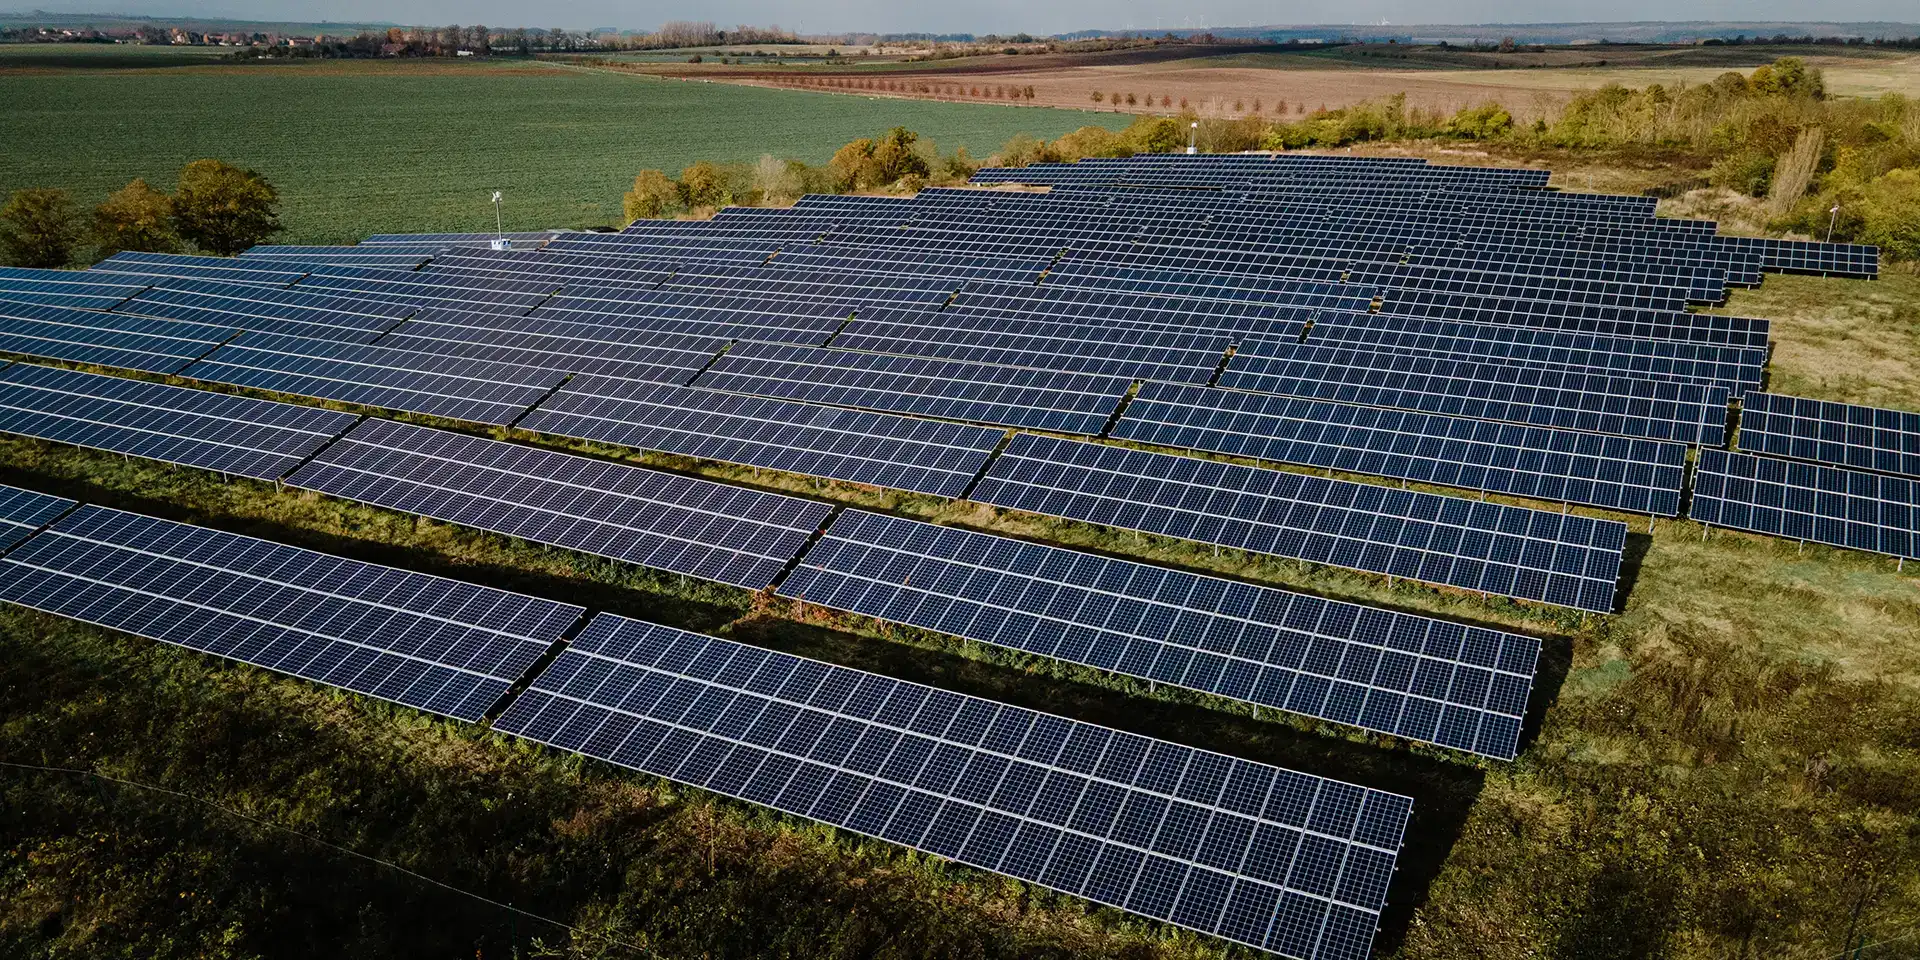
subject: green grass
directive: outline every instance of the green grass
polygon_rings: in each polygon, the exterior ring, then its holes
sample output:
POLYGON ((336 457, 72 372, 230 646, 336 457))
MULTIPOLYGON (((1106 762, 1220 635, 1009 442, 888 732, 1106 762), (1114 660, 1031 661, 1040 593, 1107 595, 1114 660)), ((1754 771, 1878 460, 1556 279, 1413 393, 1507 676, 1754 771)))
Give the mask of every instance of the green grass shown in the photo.
POLYGON ((286 242, 351 242, 372 233, 492 229, 491 190, 503 189, 508 230, 620 223, 620 197, 640 168, 678 169, 695 161, 752 161, 764 153, 822 164, 845 142, 904 124, 947 149, 964 146, 981 157, 1019 131, 1050 139, 1089 123, 1119 121, 1073 111, 852 97, 651 78, 530 63, 403 63, 381 61, 193 67, 176 70, 0 72, 0 193, 31 186, 63 187, 89 206, 136 176, 168 189, 184 162, 210 155, 259 170, 282 190, 286 242))

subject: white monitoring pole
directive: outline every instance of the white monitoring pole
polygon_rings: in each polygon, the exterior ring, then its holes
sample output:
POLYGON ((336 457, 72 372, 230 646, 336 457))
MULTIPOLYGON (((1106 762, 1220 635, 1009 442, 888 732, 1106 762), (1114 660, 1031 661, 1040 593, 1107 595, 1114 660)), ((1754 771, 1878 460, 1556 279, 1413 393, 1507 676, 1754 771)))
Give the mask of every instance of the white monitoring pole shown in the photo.
POLYGON ((1190 143, 1185 153, 1192 155, 1197 154, 1197 130, 1198 124, 1196 120, 1190 123, 1190 143))
POLYGON ((1841 204, 1837 203, 1830 209, 1830 222, 1829 231, 1826 239, 1830 244, 1837 222, 1837 215, 1841 208, 1841 204))
POLYGON ((510 249, 510 243, 504 238, 503 219, 501 210, 502 192, 497 190, 492 193, 492 202, 496 210, 496 240, 489 244, 492 250, 505 250, 510 249))

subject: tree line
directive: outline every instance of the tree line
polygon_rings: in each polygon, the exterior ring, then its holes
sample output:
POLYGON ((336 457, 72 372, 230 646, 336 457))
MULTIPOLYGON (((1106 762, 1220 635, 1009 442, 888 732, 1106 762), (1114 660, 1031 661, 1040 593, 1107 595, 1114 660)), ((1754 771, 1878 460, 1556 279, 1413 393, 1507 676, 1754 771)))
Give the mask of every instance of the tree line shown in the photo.
POLYGON ((91 262, 122 251, 179 252, 190 249, 221 256, 232 256, 266 240, 283 229, 278 218, 278 191, 262 175, 215 159, 199 159, 182 167, 173 194, 158 191, 143 179, 134 180, 87 213, 77 207, 65 189, 31 188, 14 191, 0 211, 0 252, 12 266, 63 269, 91 251, 91 262))

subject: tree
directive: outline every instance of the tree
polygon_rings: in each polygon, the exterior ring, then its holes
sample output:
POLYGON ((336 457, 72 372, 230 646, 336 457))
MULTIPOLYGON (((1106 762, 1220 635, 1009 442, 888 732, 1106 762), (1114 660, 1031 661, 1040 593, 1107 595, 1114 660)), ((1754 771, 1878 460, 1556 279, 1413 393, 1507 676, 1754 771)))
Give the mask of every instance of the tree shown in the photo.
POLYGON ((1105 98, 1103 92, 1096 90, 1091 93, 1091 98, 1093 102, 1098 103, 1102 102, 1105 98))
POLYGON ((257 172, 239 168, 216 159, 201 159, 184 166, 172 204, 171 219, 176 235, 213 254, 231 256, 258 244, 283 229, 277 218, 278 195, 276 189, 257 172))
POLYGON ((681 199, 690 207, 718 207, 726 205, 729 198, 726 181, 723 173, 715 164, 705 161, 700 161, 683 169, 679 178, 679 191, 681 199))
POLYGON ((66 191, 52 188, 32 188, 15 191, 4 207, 0 207, 0 248, 12 265, 39 268, 60 268, 70 264, 83 237, 82 228, 66 191))
POLYGON ((147 184, 143 179, 135 179, 96 208, 93 214, 93 233, 97 248, 96 255, 103 258, 121 251, 176 252, 180 245, 171 221, 173 206, 171 198, 147 184))
POLYGON ((1498 46, 1498 51, 1502 53, 1512 53, 1516 51, 1517 45, 1515 38, 1510 36, 1502 38, 1498 46))
POLYGON ((632 189, 623 196, 623 211, 629 221, 640 219, 659 217, 679 201, 680 188, 660 170, 648 169, 639 172, 635 177, 632 189))
POLYGON ((873 174, 877 183, 893 183, 909 175, 925 177, 930 173, 928 162, 913 148, 919 138, 917 133, 897 125, 873 145, 872 159, 874 168, 873 174))
POLYGON ((836 152, 829 162, 835 187, 843 191, 871 184, 873 176, 871 170, 875 144, 870 138, 860 138, 846 144, 836 152))

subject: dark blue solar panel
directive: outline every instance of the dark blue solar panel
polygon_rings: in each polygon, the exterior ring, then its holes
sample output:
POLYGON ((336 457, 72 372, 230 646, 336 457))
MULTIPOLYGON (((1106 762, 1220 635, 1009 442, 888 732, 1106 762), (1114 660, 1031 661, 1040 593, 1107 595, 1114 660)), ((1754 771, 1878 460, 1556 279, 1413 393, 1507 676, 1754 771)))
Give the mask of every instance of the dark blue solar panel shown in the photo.
POLYGON ((1211 379, 1233 340, 1226 335, 1154 330, 1118 330, 1081 333, 1088 328, 1075 326, 1067 330, 1034 331, 1025 322, 983 318, 974 326, 959 326, 952 315, 900 310, 864 310, 830 342, 833 348, 1143 379, 1204 383, 1211 379))
POLYGON ((978 533, 851 510, 841 515, 778 591, 795 599, 1102 669, 1504 759, 1514 757, 1540 648, 1539 640, 978 533))
POLYGON ((275 287, 287 287, 305 275, 308 265, 274 260, 254 260, 127 251, 116 254, 90 267, 87 272, 95 274, 128 275, 137 283, 139 278, 213 279, 275 287))
POLYGON ((1715 449, 1701 450, 1688 515, 1705 524, 1907 558, 1920 556, 1920 481, 1841 468, 1801 463, 1715 449))
POLYGON ((511 423, 566 378, 563 372, 444 355, 265 334, 245 334, 182 372, 182 376, 276 392, 500 425, 511 423))
POLYGON ((1412 803, 1402 797, 755 647, 602 614, 495 724, 503 731, 784 811, 1301 960, 1363 960, 1370 948, 1412 803))
POLYGON ((1743 395, 1738 438, 1739 447, 1750 451, 1869 470, 1920 477, 1920 413, 1751 391, 1743 395))
POLYGON ((1613 608, 1625 543, 1624 523, 1173 455, 1021 434, 994 462, 970 498, 997 506, 1417 580, 1474 591, 1603 612, 1613 608))
POLYGON ((116 312, 234 327, 256 332, 276 333, 368 344, 418 309, 410 305, 330 296, 297 289, 280 290, 233 283, 194 281, 180 285, 192 289, 177 289, 165 282, 118 307, 116 312))
POLYGON ((1684 445, 1219 389, 1149 382, 1128 405, 1112 436, 1122 439, 1478 490, 1668 516, 1678 515, 1688 449, 1684 445))
POLYGON ((683 383, 704 367, 730 342, 722 338, 656 331, 595 328, 530 318, 426 309, 378 342, 380 346, 576 374, 648 381, 683 383))
POLYGON ((0 555, 26 539, 37 530, 76 506, 75 501, 10 486, 0 485, 0 555))
POLYGON ((55 368, 18 364, 0 371, 0 431, 265 480, 279 478, 359 419, 352 414, 55 368))
POLYGON ((240 661, 461 719, 477 722, 584 612, 582 608, 116 510, 85 506, 0 559, 0 600, 240 661))
POLYGON ((743 343, 726 354, 696 380, 696 385, 742 393, 983 423, 1024 426, 1067 433, 1098 434, 1131 385, 1128 379, 912 357, 901 357, 762 343, 743 343))
POLYGON ((175 373, 235 334, 236 329, 182 321, 139 318, 57 306, 10 303, 0 299, 0 352, 160 373, 175 373))
POLYGON ((757 590, 765 588, 823 524, 831 508, 826 504, 616 463, 376 419, 362 424, 288 479, 290 485, 547 544, 757 590))
POLYGON ((1005 434, 999 430, 692 388, 578 376, 518 424, 522 429, 833 479, 951 497, 964 492, 1005 434))
POLYGON ((1501 362, 1479 362, 1452 356, 1426 356, 1275 341, 1244 343, 1218 379, 1222 387, 1301 397, 1662 440, 1717 443, 1725 437, 1727 388, 1658 382, 1650 379, 1501 362))
POLYGON ((0 298, 17 303, 33 303, 85 309, 109 309, 144 289, 145 284, 136 278, 92 274, 80 272, 12 267, 0 267, 0 298))

